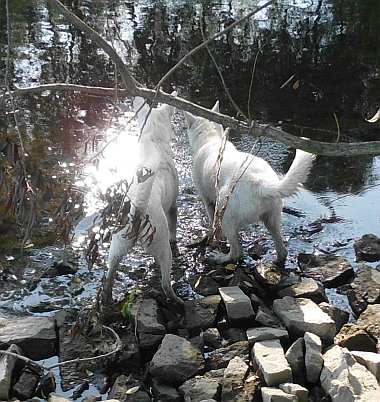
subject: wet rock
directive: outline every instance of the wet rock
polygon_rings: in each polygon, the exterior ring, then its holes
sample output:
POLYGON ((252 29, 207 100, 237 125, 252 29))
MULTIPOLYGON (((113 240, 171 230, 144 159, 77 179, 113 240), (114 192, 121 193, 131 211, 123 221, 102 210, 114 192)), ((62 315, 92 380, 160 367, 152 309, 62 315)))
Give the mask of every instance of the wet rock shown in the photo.
MULTIPOLYGON (((0 400, 8 400, 11 387, 12 380, 14 376, 14 370, 17 363, 21 361, 15 357, 11 356, 3 355, 0 354, 0 400)), ((12 344, 6 351, 22 355, 21 349, 17 346, 12 344)))
POLYGON ((137 332, 141 333, 159 335, 164 335, 166 332, 166 328, 162 323, 160 318, 159 309, 156 299, 146 298, 148 299, 140 299, 135 302, 131 310, 131 314, 137 323, 137 332))
POLYGON ((261 388, 262 398, 263 402, 297 402, 298 400, 296 396, 291 394, 289 394, 278 388, 267 387, 263 387, 261 388))
POLYGON ((203 338, 205 346, 206 346, 212 349, 217 349, 221 347, 222 345, 222 338, 217 328, 209 328, 203 332, 203 338))
POLYGON ((246 341, 247 339, 246 331, 240 328, 227 328, 222 331, 223 338, 227 339, 230 343, 233 343, 241 341, 246 341))
POLYGON ((372 336, 366 331, 366 327, 355 324, 345 324, 341 329, 334 339, 334 343, 351 351, 356 350, 356 351, 371 352, 376 352, 376 339, 372 336))
POLYGON ((131 375, 120 375, 116 380, 110 390, 108 394, 108 398, 111 399, 123 401, 127 400, 133 402, 150 402, 150 398, 148 394, 142 386, 142 383, 131 375))
POLYGON ((366 331, 372 336, 377 339, 378 345, 380 342, 380 303, 375 305, 369 305, 366 309, 360 316, 357 321, 357 324, 360 325, 366 326, 366 331))
POLYGON ((124 333, 120 333, 119 336, 122 344, 122 348, 121 350, 114 359, 113 366, 122 367, 128 367, 129 371, 137 371, 141 366, 141 359, 139 347, 133 330, 132 328, 131 330, 124 333))
POLYGON ((251 293, 250 292, 249 297, 251 301, 251 304, 254 310, 254 312, 257 312, 259 308, 260 307, 264 306, 265 308, 265 304, 255 293, 251 293))
POLYGON ((28 369, 24 369, 21 375, 15 384, 13 385, 12 390, 13 395, 22 400, 25 400, 33 397, 35 393, 40 377, 36 373, 31 371, 28 369))
POLYGON ((249 401, 244 398, 244 381, 247 373, 249 369, 248 365, 239 357, 234 357, 229 363, 227 367, 224 372, 222 391, 221 400, 223 402, 231 402, 235 401, 238 402, 249 401))
POLYGON ((346 258, 329 254, 325 255, 320 255, 300 253, 298 257, 298 264, 304 275, 312 278, 321 281, 324 287, 329 288, 336 288, 350 281, 354 275, 354 271, 350 263, 346 258))
POLYGON ((189 330, 200 329, 206 329, 212 327, 216 322, 218 310, 221 299, 220 295, 212 295, 201 299, 186 301, 184 305, 185 311, 185 318, 186 326, 189 330))
POLYGON ((294 382, 301 384, 305 384, 306 380, 305 353, 305 346, 303 338, 298 338, 288 349, 285 356, 292 370, 293 378, 294 382))
POLYGON ((29 316, 31 317, 25 317, 13 319, 5 319, 1 321, 0 330, 0 347, 5 348, 13 344, 15 344, 22 348, 25 356, 34 360, 39 360, 51 357, 56 354, 56 341, 55 322, 53 318, 45 317, 29 316))
POLYGON ((54 393, 50 393, 49 395, 48 402, 70 402, 70 400, 65 398, 64 396, 54 393))
POLYGON ((225 368, 228 366, 229 361, 238 356, 244 360, 248 365, 249 359, 249 345, 247 341, 240 341, 225 347, 217 349, 214 351, 210 352, 206 358, 206 370, 215 370, 225 368))
POLYGON ((334 337, 336 330, 334 321, 325 313, 312 301, 308 299, 300 298, 285 297, 281 299, 276 299, 273 303, 273 308, 275 313, 285 325, 289 332, 289 334, 296 338, 302 336, 306 332, 311 332, 321 337, 324 342, 331 343, 334 337))
POLYGON ((279 297, 286 297, 284 296, 308 298, 312 300, 316 303, 320 303, 324 301, 328 301, 323 287, 318 282, 311 278, 302 278, 300 283, 297 283, 291 286, 285 288, 281 290, 277 293, 279 297))
POLYGON ((183 396, 185 400, 189 400, 192 402, 198 402, 206 400, 214 399, 218 400, 219 398, 222 381, 223 377, 219 375, 215 376, 206 374, 205 376, 197 376, 187 381, 178 388, 179 392, 183 396))
POLYGON ((160 383, 157 379, 153 379, 152 382, 152 389, 155 400, 165 402, 181 402, 183 398, 181 396, 177 390, 173 387, 160 383))
POLYGON ((339 332, 343 325, 344 325, 348 322, 349 318, 349 313, 331 304, 324 302, 318 304, 322 311, 329 315, 330 318, 335 322, 336 328, 336 332, 339 332))
POLYGON ((375 401, 379 400, 380 392, 380 387, 374 375, 368 371, 365 367, 357 362, 348 350, 335 345, 331 348, 323 355, 324 363, 320 378, 322 387, 327 394, 329 394, 333 402, 362 401, 375 401))
POLYGON ((272 314, 271 310, 265 307, 261 306, 260 306, 257 311, 255 321, 265 327, 279 328, 283 328, 283 326, 276 316, 272 314))
POLYGON ((175 335, 166 334, 159 349, 154 356, 150 364, 149 371, 152 376, 157 378, 163 382, 168 384, 179 385, 204 369, 204 360, 202 355, 198 349, 193 346, 190 342, 185 339, 175 335))
POLYGON ((280 341, 276 340, 269 340, 267 341, 256 342, 253 346, 252 351, 252 358, 257 365, 265 381, 268 386, 277 385, 281 383, 292 382, 292 371, 285 357, 280 341))
POLYGON ((254 318, 254 311, 249 297, 243 293, 241 289, 236 286, 231 287, 225 287, 219 288, 219 292, 224 303, 227 313, 228 320, 232 324, 245 323, 252 322, 254 318))
POLYGON ((289 340, 289 336, 286 329, 282 329, 267 327, 258 327, 256 328, 251 328, 247 329, 247 335, 248 341, 252 346, 255 342, 262 341, 276 339, 280 340, 282 344, 286 344, 289 340))
POLYGON ((194 290, 201 295, 206 296, 217 295, 219 291, 220 284, 215 280, 211 277, 206 275, 201 275, 196 282, 194 286, 194 290))
POLYGON ((358 362, 359 363, 363 365, 376 377, 379 383, 380 383, 380 354, 378 353, 366 352, 355 351, 350 352, 358 362))
POLYGON ((309 393, 308 389, 298 384, 290 383, 279 384, 279 388, 286 393, 289 394, 295 395, 297 398, 297 402, 308 402, 308 399, 309 393))
POLYGON ((355 253, 356 255, 357 261, 363 261, 374 262, 380 260, 380 238, 373 234, 366 234, 359 239, 355 241, 354 246, 355 253))
POLYGON ((304 336, 305 350, 305 356, 306 376, 309 383, 314 384, 318 382, 323 364, 322 351, 322 344, 321 340, 317 335, 307 332, 306 332, 304 336))

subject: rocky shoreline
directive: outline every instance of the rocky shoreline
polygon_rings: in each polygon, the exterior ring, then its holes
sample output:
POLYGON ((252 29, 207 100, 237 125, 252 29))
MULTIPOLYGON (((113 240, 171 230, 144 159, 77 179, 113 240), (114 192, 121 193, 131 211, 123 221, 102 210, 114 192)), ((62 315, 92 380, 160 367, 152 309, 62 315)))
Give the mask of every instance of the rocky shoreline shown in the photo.
MULTIPOLYGON (((263 265, 254 271, 233 266, 219 267, 199 276, 194 287, 203 298, 186 301, 182 312, 171 305, 156 290, 138 296, 128 305, 129 318, 121 317, 119 305, 105 315, 106 324, 112 326, 119 336, 122 344, 121 350, 99 362, 81 363, 75 362, 61 368, 62 389, 76 388, 68 399, 55 393, 54 382, 49 374, 11 355, 1 355, 0 360, 0 400, 35 400, 63 401, 79 399, 88 386, 88 380, 96 384, 101 394, 107 393, 108 400, 143 402, 148 401, 210 401, 277 401, 331 401, 380 401, 380 266, 375 267, 362 263, 354 269, 348 259, 330 254, 323 255, 299 254, 298 261, 301 275, 292 274, 283 278, 263 265), (347 295, 353 315, 329 303, 325 289, 336 288, 347 295)), ((0 318, 0 349, 23 355, 36 362, 57 355, 61 361, 107 353, 114 347, 114 341, 104 333, 98 335, 76 332, 74 323, 78 324, 78 312, 61 311, 54 317, 42 317, 0 318)), ((357 261, 380 261, 380 239, 373 235, 365 235, 354 244, 357 261)), ((86 401, 100 400, 98 395, 82 397, 86 401)))

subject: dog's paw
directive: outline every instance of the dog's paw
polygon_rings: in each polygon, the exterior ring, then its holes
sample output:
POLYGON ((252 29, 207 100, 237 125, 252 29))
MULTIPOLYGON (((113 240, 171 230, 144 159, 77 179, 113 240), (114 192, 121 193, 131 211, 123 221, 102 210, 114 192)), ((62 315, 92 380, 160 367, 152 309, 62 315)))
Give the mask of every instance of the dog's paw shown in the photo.
POLYGON ((220 253, 220 252, 213 251, 208 255, 207 260, 209 263, 221 265, 226 264, 231 261, 229 254, 220 253))

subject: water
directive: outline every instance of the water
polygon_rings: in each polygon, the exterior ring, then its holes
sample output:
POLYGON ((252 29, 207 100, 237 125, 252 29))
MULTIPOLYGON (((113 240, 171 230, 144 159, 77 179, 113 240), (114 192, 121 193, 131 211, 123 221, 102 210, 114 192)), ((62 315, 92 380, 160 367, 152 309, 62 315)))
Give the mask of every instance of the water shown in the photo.
MULTIPOLYGON (((309 127, 301 135, 332 141, 331 134, 324 134, 313 129, 337 130, 334 112, 343 135, 359 141, 363 133, 379 139, 379 125, 364 122, 379 108, 380 72, 379 30, 380 5, 377 0, 363 2, 336 0, 284 0, 274 7, 264 10, 230 34, 220 38, 210 47, 234 99, 245 112, 260 120, 280 124, 291 133, 301 133, 296 125, 309 127), (248 109, 249 85, 257 54, 253 84, 252 101, 248 109), (294 74, 293 79, 281 90, 282 85, 294 74)), ((78 203, 78 218, 80 201, 85 200, 85 213, 91 214, 98 208, 96 187, 101 189, 119 174, 123 178, 133 161, 137 133, 135 124, 129 121, 129 104, 77 93, 45 92, 16 99, 17 117, 28 154, 27 167, 38 190, 39 223, 32 239, 33 245, 21 256, 15 248, 15 222, 9 218, 0 218, 0 261, 3 280, 0 286, 0 313, 4 315, 25 314, 51 314, 65 306, 89 306, 103 274, 104 264, 96 264, 90 271, 83 255, 78 258, 79 274, 42 279, 33 290, 28 287, 32 278, 61 258, 63 244, 55 240, 55 213, 65 195, 73 204, 78 203), (97 155, 107 141, 120 134, 101 155, 97 155)), ((97 1, 65 2, 109 41, 124 59, 137 79, 151 87, 188 51, 202 40, 198 24, 203 24, 206 35, 211 35, 252 9, 258 2, 241 0, 231 1, 97 1)), ((380 157, 365 156, 350 158, 318 158, 302 193, 286 201, 286 205, 303 213, 302 217, 284 214, 284 234, 289 243, 288 268, 295 267, 298 252, 332 252, 345 256, 354 262, 353 240, 366 233, 380 234, 380 157)), ((10 1, 12 32, 12 61, 9 72, 12 84, 22 86, 61 82, 113 87, 115 80, 115 68, 104 53, 42 0, 10 1)), ((175 259, 173 276, 182 297, 195 297, 190 284, 194 275, 210 268, 185 246, 205 234, 207 223, 202 206, 191 181, 191 159, 182 115, 175 115, 175 159, 180 179, 178 237, 179 255, 175 259)), ((165 90, 179 89, 181 96, 209 107, 220 98, 222 112, 234 114, 215 69, 206 51, 202 51, 185 64, 165 85, 165 90)), ((115 294, 122 294, 136 286, 158 286, 158 272, 152 265, 152 258, 137 250, 121 264, 115 294)), ((259 152, 280 173, 286 172, 294 155, 290 149, 264 139, 259 152)), ((3 90, 7 47, 5 1, 0 4, 0 86, 3 90)), ((10 106, 0 102, 0 139, 16 137, 10 106)), ((254 226, 243 234, 243 247, 248 248, 256 241, 271 246, 271 241, 262 226, 254 226)), ((232 136, 239 149, 249 151, 253 144, 253 138, 232 136)), ((328 296, 337 304, 347 304, 332 290, 328 296)), ((0 192, 0 199, 4 205, 4 194, 0 192)))

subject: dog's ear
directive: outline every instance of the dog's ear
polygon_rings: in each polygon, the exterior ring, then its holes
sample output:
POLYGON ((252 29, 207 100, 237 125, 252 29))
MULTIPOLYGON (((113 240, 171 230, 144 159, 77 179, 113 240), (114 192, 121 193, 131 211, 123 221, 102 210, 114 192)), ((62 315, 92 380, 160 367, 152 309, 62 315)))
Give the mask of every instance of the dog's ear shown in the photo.
POLYGON ((190 128, 194 123, 196 120, 198 118, 189 112, 184 111, 183 114, 184 112, 185 119, 187 123, 187 124, 190 128))
POLYGON ((219 113, 219 100, 217 100, 215 104, 211 110, 211 111, 219 113))

